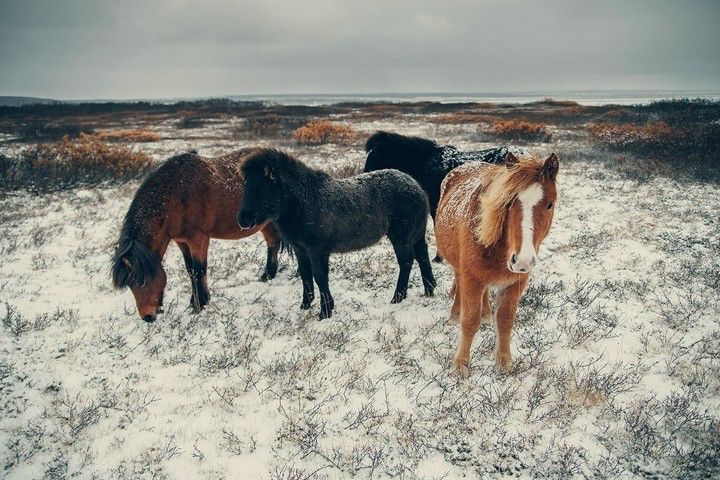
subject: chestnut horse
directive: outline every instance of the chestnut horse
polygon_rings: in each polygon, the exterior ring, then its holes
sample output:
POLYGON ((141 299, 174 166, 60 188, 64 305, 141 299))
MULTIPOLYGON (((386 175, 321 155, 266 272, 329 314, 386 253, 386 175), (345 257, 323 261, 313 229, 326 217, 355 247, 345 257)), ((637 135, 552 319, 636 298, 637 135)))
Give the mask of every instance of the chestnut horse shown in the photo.
POLYGON ((497 335, 495 355, 497 367, 506 374, 511 368, 510 337, 519 302, 526 288, 530 272, 537 262, 537 251, 550 229, 557 195, 556 181, 559 165, 558 157, 554 153, 544 161, 533 158, 519 159, 509 152, 503 166, 477 162, 468 163, 451 171, 443 182, 435 226, 438 250, 454 269, 455 279, 451 293, 454 297, 449 323, 460 322, 461 332, 460 344, 453 362, 453 370, 464 376, 469 375, 469 360, 472 341, 481 323, 492 321, 492 307, 490 303, 489 288, 497 288, 497 303, 495 322, 497 335))
POLYGON ((265 281, 274 277, 277 271, 277 258, 280 244, 279 235, 272 224, 264 223, 251 229, 243 229, 238 226, 236 216, 238 205, 242 204, 243 188, 242 163, 258 149, 248 148, 215 158, 206 158, 191 152, 172 157, 150 174, 137 191, 125 217, 112 261, 112 278, 114 287, 120 289, 129 287, 134 295, 139 316, 151 323, 161 311, 166 280, 166 275, 162 265, 162 259, 171 240, 177 244, 183 255, 185 265, 192 284, 191 307, 198 313, 208 302, 210 297, 207 285, 207 254, 210 238, 235 240, 246 237, 261 231, 267 244, 267 259, 265 269, 260 280, 265 281))

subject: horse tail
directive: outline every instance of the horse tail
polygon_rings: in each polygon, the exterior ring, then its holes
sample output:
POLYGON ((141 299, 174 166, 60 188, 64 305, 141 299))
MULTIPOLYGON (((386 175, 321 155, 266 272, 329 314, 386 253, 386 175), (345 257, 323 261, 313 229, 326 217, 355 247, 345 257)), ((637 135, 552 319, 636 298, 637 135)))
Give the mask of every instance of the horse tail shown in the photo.
POLYGON ((280 252, 282 253, 286 253, 291 257, 295 256, 294 255, 294 250, 291 243, 286 240, 283 238, 281 238, 279 243, 280 247, 280 252))
POLYGON ((379 131, 369 137, 364 148, 368 154, 364 172, 387 168, 394 168, 406 172, 414 170, 417 165, 427 164, 434 156, 442 152, 442 147, 432 140, 419 137, 406 136, 391 132, 379 131))
POLYGON ((142 286, 149 280, 155 276, 159 263, 156 255, 150 251, 148 247, 138 240, 125 235, 123 235, 117 244, 116 249, 111 261, 112 280, 113 286, 117 289, 123 289, 130 286, 142 286))

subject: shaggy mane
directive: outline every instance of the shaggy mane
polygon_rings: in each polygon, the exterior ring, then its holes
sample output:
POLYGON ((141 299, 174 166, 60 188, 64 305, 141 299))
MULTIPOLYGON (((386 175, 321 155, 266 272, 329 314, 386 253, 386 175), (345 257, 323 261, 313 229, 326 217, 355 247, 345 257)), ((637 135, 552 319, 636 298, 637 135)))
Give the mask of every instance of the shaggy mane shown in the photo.
POLYGON ((495 165, 486 167, 488 177, 484 192, 481 197, 480 221, 476 233, 478 239, 486 248, 494 244, 500 239, 507 214, 508 207, 517 195, 534 183, 544 181, 544 161, 535 157, 524 157, 511 167, 504 165, 495 165))

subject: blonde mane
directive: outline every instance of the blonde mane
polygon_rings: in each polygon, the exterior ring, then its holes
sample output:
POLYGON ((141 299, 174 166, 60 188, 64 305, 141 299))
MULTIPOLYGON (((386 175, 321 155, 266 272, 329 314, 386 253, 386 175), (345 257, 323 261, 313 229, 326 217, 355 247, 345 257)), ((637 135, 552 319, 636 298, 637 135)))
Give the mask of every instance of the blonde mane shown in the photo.
POLYGON ((501 237, 509 205, 518 194, 528 188, 534 183, 544 181, 544 161, 534 157, 524 157, 511 166, 501 165, 495 165, 486 169, 487 178, 484 183, 485 187, 481 197, 480 221, 476 231, 476 235, 480 243, 486 247, 494 245, 501 237))

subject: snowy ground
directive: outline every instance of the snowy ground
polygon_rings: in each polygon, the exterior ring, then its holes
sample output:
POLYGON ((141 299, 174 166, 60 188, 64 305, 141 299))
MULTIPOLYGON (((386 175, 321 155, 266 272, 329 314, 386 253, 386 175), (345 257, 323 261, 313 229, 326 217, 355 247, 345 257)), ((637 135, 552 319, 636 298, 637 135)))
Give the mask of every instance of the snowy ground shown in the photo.
MULTIPOLYGON (((317 304, 309 311, 299 310, 301 288, 292 259, 282 256, 279 277, 267 284, 258 282, 266 251, 260 236, 237 242, 212 241, 209 261, 210 306, 199 315, 189 314, 190 287, 178 249, 171 248, 164 262, 169 278, 164 314, 152 325, 138 319, 131 294, 110 289, 109 259, 122 217, 138 184, 36 196, 23 193, 0 200, 0 320, 0 475, 9 478, 344 478, 573 477, 664 477, 719 475, 720 446, 720 191, 713 185, 682 184, 663 178, 641 183, 588 159, 599 153, 565 139, 560 132, 555 143, 532 146, 544 152, 555 149, 561 157, 560 194, 555 221, 523 301, 512 342, 515 369, 508 377, 494 371, 494 330, 487 327, 476 336, 469 380, 453 378, 448 368, 457 343, 458 328, 447 325, 451 273, 446 265, 434 265, 439 284, 437 297, 423 298, 419 274, 414 268, 408 300, 390 306, 397 270, 391 247, 385 240, 370 250, 331 258, 331 282, 337 309, 331 320, 317 321, 317 304)), ((430 136, 463 148, 480 147, 470 126, 435 126, 410 119, 402 123, 366 123, 357 127, 365 131, 381 128, 430 136)), ((212 156, 250 143, 226 140, 210 126, 190 138, 142 145, 158 159, 191 147, 212 156)), ((331 167, 365 160, 361 150, 329 145, 291 150, 315 165, 331 167)))

